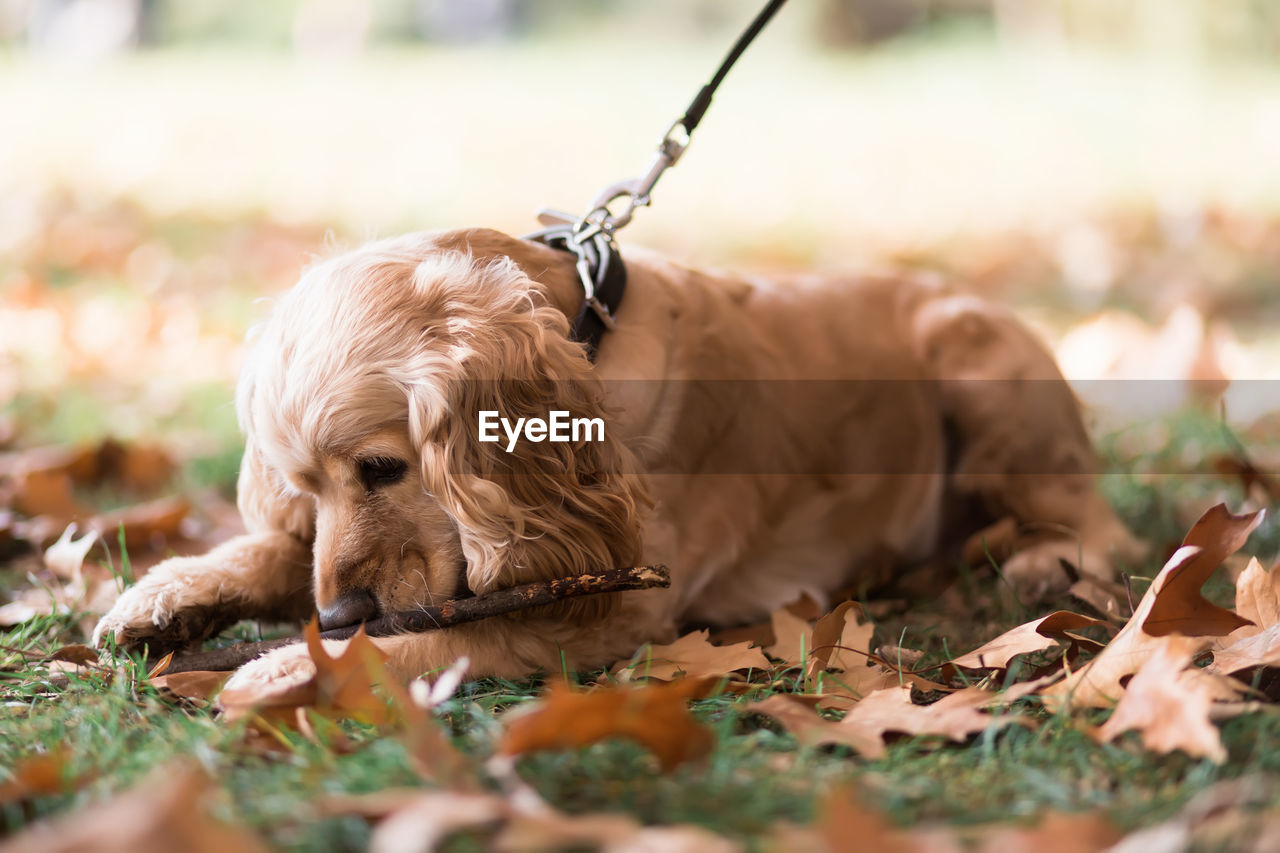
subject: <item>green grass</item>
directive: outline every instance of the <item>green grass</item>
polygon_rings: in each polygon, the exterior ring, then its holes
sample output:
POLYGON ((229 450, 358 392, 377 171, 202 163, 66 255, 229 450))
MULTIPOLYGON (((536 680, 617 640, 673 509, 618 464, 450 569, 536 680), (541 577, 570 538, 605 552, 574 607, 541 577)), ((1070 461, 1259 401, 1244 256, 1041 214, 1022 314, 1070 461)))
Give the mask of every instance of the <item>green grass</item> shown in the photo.
MULTIPOLYGON (((1099 747, 1070 720, 1045 717, 1035 731, 1015 726, 978 735, 970 744, 940 746, 932 740, 907 739, 891 745, 884 759, 866 762, 842 748, 803 748, 771 722, 742 710, 749 698, 722 696, 694 703, 694 714, 716 732, 716 747, 705 763, 683 766, 668 776, 656 773, 650 755, 627 742, 607 742, 580 750, 530 756, 521 762, 521 775, 549 801, 569 813, 627 812, 648 823, 690 822, 742 840, 760 838, 776 821, 811 822, 819 794, 831 783, 851 781, 860 786, 862 801, 907 828, 926 821, 966 825, 1031 817, 1045 810, 1106 812, 1121 829, 1143 826, 1172 815, 1192 794, 1221 779, 1280 772, 1280 714, 1255 714, 1226 724, 1222 735, 1232 758, 1221 767, 1177 754, 1160 758, 1143 752, 1133 738, 1099 747)), ((75 793, 36 799, 26 813, 15 807, 0 808, 0 822, 10 831, 32 819, 76 809, 143 780, 156 765, 179 756, 193 756, 231 795, 218 816, 251 826, 285 849, 359 850, 369 835, 363 820, 318 817, 312 804, 322 794, 370 792, 390 787, 419 785, 400 742, 364 725, 343 725, 358 750, 341 756, 293 735, 290 754, 265 759, 240 748, 237 730, 202 712, 168 703, 149 689, 118 679, 109 686, 87 680, 22 700, 24 692, 41 689, 37 680, 22 676, 5 685, 3 762, 7 764, 40 745, 68 747, 70 777, 93 773, 97 779, 75 793)), ((539 692, 539 681, 505 682, 487 679, 471 683, 440 712, 459 748, 480 759, 490 752, 503 708, 529 700, 539 692)))
MULTIPOLYGON (((1269 710, 1237 718, 1221 727, 1230 758, 1222 767, 1177 753, 1163 757, 1146 752, 1133 733, 1108 746, 1095 743, 1085 730, 1106 715, 1053 717, 1032 699, 1020 700, 1037 727, 990 729, 963 744, 909 738, 892 743, 883 759, 865 760, 843 747, 803 747, 773 721, 744 710, 749 701, 793 689, 793 672, 744 696, 723 695, 693 703, 694 714, 715 733, 715 749, 705 761, 662 775, 648 752, 629 742, 605 742, 588 748, 527 756, 520 761, 520 775, 555 806, 569 813, 624 812, 652 824, 692 823, 749 843, 766 835, 776 822, 810 823, 824 791, 836 783, 854 783, 862 801, 905 828, 931 822, 961 826, 1028 818, 1045 811, 1103 811, 1123 830, 1150 825, 1174 814, 1191 796, 1220 780, 1255 774, 1280 774, 1280 711, 1269 710)), ((253 828, 283 850, 361 850, 371 830, 360 818, 321 818, 314 804, 322 794, 371 792, 394 786, 420 786, 401 742, 389 733, 351 722, 340 724, 357 749, 342 755, 291 734, 289 753, 265 757, 244 747, 240 730, 206 710, 164 698, 142 681, 140 664, 130 663, 115 679, 81 678, 54 684, 31 659, 69 642, 80 641, 75 614, 37 619, 0 637, 0 765, 10 767, 22 757, 61 746, 68 750, 67 779, 90 779, 68 792, 0 807, 0 828, 12 833, 33 820, 77 810, 140 783, 152 769, 178 757, 194 757, 229 795, 215 802, 215 815, 253 828)), ((1195 454, 1202 459, 1239 450, 1240 440, 1211 414, 1184 413, 1160 423, 1166 439, 1134 467, 1124 463, 1125 435, 1105 436, 1099 443, 1112 470, 1139 468, 1139 473, 1111 473, 1106 479, 1108 494, 1127 521, 1159 550, 1175 544, 1186 530, 1183 517, 1225 497, 1234 509, 1244 505, 1240 486, 1214 477, 1150 477, 1140 473, 1195 454)), ((926 650, 926 665, 962 652, 1031 617, 1073 603, 1063 600, 1032 614, 1008 602, 995 572, 978 570, 965 576, 963 614, 924 601, 878 622, 876 642, 926 650)), ((505 711, 541 695, 543 679, 515 681, 484 679, 469 683, 438 709, 439 720, 457 746, 479 764, 493 752, 505 711)), ((1280 543, 1279 526, 1268 520, 1245 549, 1267 561, 1280 543)), ((240 622, 222 641, 259 639, 288 629, 240 622)), ((475 830, 452 839, 450 849, 482 849, 490 836, 475 830)), ((198 463, 185 475, 189 483, 221 479, 198 463)), ((1231 585, 1217 576, 1209 585, 1214 596, 1229 603, 1231 585)), ((1149 577, 1158 569, 1158 557, 1137 574, 1149 577)), ((579 683, 594 681, 600 673, 578 673, 579 683)), ((1135 597, 1146 587, 1134 578, 1135 597)), ((1268 804, 1280 806, 1280 792, 1268 804)))

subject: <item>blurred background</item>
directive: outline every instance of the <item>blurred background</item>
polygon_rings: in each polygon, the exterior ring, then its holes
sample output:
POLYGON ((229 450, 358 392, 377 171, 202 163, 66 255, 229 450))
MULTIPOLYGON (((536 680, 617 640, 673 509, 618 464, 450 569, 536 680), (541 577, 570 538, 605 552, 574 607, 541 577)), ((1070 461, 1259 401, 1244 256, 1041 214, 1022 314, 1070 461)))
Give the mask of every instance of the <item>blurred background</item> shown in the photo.
MULTIPOLYGON (((229 492, 240 450, 231 402, 243 335, 263 305, 315 257, 375 236, 476 223, 526 233, 542 205, 579 212, 599 187, 642 171, 659 136, 706 79, 759 4, 734 0, 0 0, 0 450, 103 440, 161 443, 196 480, 229 492)), ((1252 448, 1275 436, 1273 380, 1280 371, 1280 85, 1280 3, 1265 0, 792 0, 729 76, 688 153, 623 236, 695 265, 754 271, 901 266, 942 271, 1018 308, 1052 343, 1103 429, 1115 415, 1131 425, 1122 440, 1159 449, 1176 430, 1162 420, 1154 432, 1128 386, 1091 379, 1157 379, 1161 404, 1194 406, 1252 448)))

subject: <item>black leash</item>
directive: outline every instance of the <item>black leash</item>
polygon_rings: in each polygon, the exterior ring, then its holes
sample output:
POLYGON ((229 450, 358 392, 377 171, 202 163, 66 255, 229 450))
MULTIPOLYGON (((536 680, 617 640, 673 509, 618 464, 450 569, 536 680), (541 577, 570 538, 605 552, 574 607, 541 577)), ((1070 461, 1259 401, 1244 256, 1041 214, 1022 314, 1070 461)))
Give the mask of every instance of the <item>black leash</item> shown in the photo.
POLYGON ((787 0, 770 0, 739 37, 709 82, 701 88, 680 118, 673 122, 660 141, 656 154, 644 176, 611 184, 598 193, 586 214, 579 218, 557 211, 541 210, 538 217, 544 228, 524 238, 574 254, 585 298, 572 326, 571 338, 585 345, 589 356, 593 361, 605 332, 616 328, 615 315, 622 302, 626 287, 626 271, 615 241, 616 232, 629 223, 637 209, 651 204, 651 192, 664 172, 676 164, 690 143, 692 134, 710 106, 714 94, 736 62, 787 0), (611 212, 609 205, 622 199, 625 207, 617 213, 611 212))

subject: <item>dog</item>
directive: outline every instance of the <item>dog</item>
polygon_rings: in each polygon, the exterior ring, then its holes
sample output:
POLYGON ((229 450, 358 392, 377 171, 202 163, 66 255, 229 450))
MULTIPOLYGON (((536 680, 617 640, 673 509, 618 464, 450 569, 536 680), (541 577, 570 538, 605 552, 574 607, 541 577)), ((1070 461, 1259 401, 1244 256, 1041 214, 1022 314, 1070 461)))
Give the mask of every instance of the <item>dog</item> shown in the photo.
MULTIPOLYGON (((377 639, 394 677, 407 680, 469 656, 472 675, 519 677, 541 670, 600 667, 628 657, 646 642, 671 642, 682 624, 731 625, 757 620, 806 592, 819 601, 850 583, 869 589, 942 549, 958 505, 980 509, 985 519, 1060 531, 1009 557, 1001 573, 1025 600, 1042 599, 1067 588, 1066 563, 1104 580, 1142 548, 1094 488, 1096 461, 1075 399, 1049 352, 1011 312, 924 276, 878 275, 757 280, 691 270, 639 249, 625 251, 628 294, 595 357, 569 333, 585 295, 572 254, 491 230, 473 229, 409 235, 377 242, 318 263, 279 299, 255 335, 236 393, 245 446, 237 500, 247 531, 201 556, 173 558, 153 568, 102 617, 93 639, 158 650, 194 644, 240 618, 295 619, 317 612, 325 629, 470 594, 612 567, 667 564, 671 587, 583 598, 444 630, 377 639), (486 439, 480 422, 530 423, 558 411, 603 427, 588 439, 556 442, 525 434, 486 439)), ((315 671, 302 643, 279 648, 239 669, 230 684, 291 683, 315 671)))

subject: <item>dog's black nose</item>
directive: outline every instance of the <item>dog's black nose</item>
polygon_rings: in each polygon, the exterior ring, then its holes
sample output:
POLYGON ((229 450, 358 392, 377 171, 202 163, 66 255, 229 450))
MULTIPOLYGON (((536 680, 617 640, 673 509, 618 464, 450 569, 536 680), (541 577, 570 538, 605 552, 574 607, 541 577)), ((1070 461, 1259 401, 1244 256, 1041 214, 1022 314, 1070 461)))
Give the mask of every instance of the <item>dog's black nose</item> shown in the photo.
POLYGON ((368 590, 361 589, 344 594, 329 606, 322 609, 319 615, 321 630, 328 630, 353 625, 376 618, 379 614, 379 608, 376 600, 368 590))

